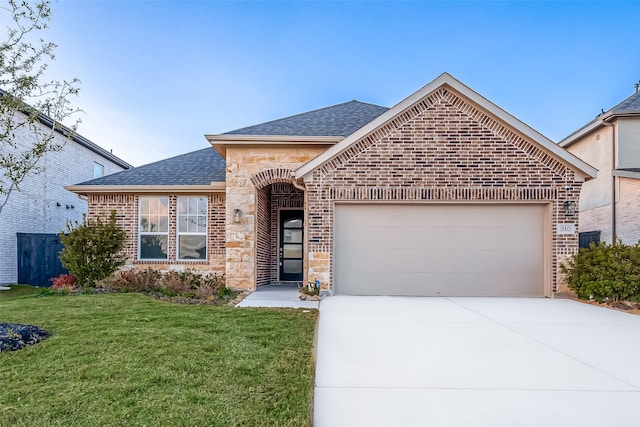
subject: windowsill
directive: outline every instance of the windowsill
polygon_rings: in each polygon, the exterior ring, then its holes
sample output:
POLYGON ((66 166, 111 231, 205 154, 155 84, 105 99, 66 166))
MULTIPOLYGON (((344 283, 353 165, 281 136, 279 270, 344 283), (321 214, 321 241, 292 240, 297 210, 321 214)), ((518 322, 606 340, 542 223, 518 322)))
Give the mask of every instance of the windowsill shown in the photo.
POLYGON ((193 265, 191 264, 210 264, 209 260, 134 260, 133 263, 136 264, 168 264, 172 265, 185 264, 193 265))

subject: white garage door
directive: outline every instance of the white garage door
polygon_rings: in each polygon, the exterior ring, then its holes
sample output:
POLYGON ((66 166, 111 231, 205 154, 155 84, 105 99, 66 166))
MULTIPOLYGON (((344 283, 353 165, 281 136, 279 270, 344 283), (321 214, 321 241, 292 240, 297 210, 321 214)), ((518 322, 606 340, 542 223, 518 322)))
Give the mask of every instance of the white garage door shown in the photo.
POLYGON ((335 293, 345 295, 475 296, 544 296, 544 246, 546 206, 525 204, 420 204, 392 205, 370 204, 335 204, 334 256, 335 293))

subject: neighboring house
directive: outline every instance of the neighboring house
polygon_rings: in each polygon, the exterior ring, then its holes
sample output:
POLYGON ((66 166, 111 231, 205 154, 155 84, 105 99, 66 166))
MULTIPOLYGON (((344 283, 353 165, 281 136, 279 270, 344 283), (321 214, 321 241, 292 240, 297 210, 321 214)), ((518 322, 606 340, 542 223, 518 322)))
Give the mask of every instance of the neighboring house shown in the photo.
MULTIPOLYGON (((56 234, 65 230, 68 221, 81 221, 83 214, 87 212, 87 202, 65 190, 64 186, 80 181, 129 169, 130 165, 82 136, 71 133, 65 128, 61 128, 53 133, 57 143, 65 145, 60 152, 48 152, 37 165, 45 169, 41 173, 28 175, 20 186, 20 190, 12 193, 0 216, 0 283, 16 283, 18 279, 17 233, 39 233, 56 234)), ((34 136, 27 127, 22 127, 15 132, 19 150, 31 146, 34 136)), ((38 125, 52 129, 54 121, 42 114, 38 125)))
POLYGON ((115 210, 129 237, 126 250, 131 268, 184 269, 225 273, 228 287, 250 289, 270 283, 320 281, 325 292, 360 295, 485 295, 552 296, 560 286, 559 262, 578 251, 577 218, 566 206, 577 203, 582 182, 596 176, 596 170, 445 73, 390 109, 353 101, 222 134, 205 135, 212 147, 66 188, 89 198, 91 217, 115 210))
POLYGON ((617 239, 627 244, 636 244, 640 239, 640 85, 636 84, 636 92, 609 110, 599 115, 593 120, 561 141, 560 145, 587 163, 598 169, 598 177, 583 186, 580 199, 579 216, 580 231, 586 234, 594 234, 601 241, 609 243, 617 239))

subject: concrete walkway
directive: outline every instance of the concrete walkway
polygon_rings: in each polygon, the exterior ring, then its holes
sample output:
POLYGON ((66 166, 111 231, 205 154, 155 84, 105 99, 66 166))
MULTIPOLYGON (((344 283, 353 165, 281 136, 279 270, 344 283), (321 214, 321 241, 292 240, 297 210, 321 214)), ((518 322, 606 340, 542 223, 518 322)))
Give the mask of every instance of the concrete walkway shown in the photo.
POLYGON ((564 427, 639 426, 637 411, 640 402, 640 317, 567 300, 502 298, 416 298, 394 297, 338 297, 324 298, 319 320, 314 417, 315 426, 459 426, 490 427, 553 426, 564 427))
POLYGON ((296 285, 266 285, 259 288, 240 302, 236 307, 271 307, 308 308, 319 308, 319 301, 303 301, 299 299, 299 293, 296 285))

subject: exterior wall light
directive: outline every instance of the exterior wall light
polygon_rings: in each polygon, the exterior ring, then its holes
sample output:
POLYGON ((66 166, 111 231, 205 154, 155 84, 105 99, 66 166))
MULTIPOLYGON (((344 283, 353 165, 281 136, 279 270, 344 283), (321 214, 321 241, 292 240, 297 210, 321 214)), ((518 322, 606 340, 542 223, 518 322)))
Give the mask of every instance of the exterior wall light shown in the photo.
POLYGON ((563 208, 565 216, 575 216, 576 212, 576 205, 575 201, 565 201, 563 204, 563 208))
POLYGON ((241 223, 242 215, 242 210, 237 208, 233 210, 233 215, 232 219, 233 223, 237 224, 241 223))

